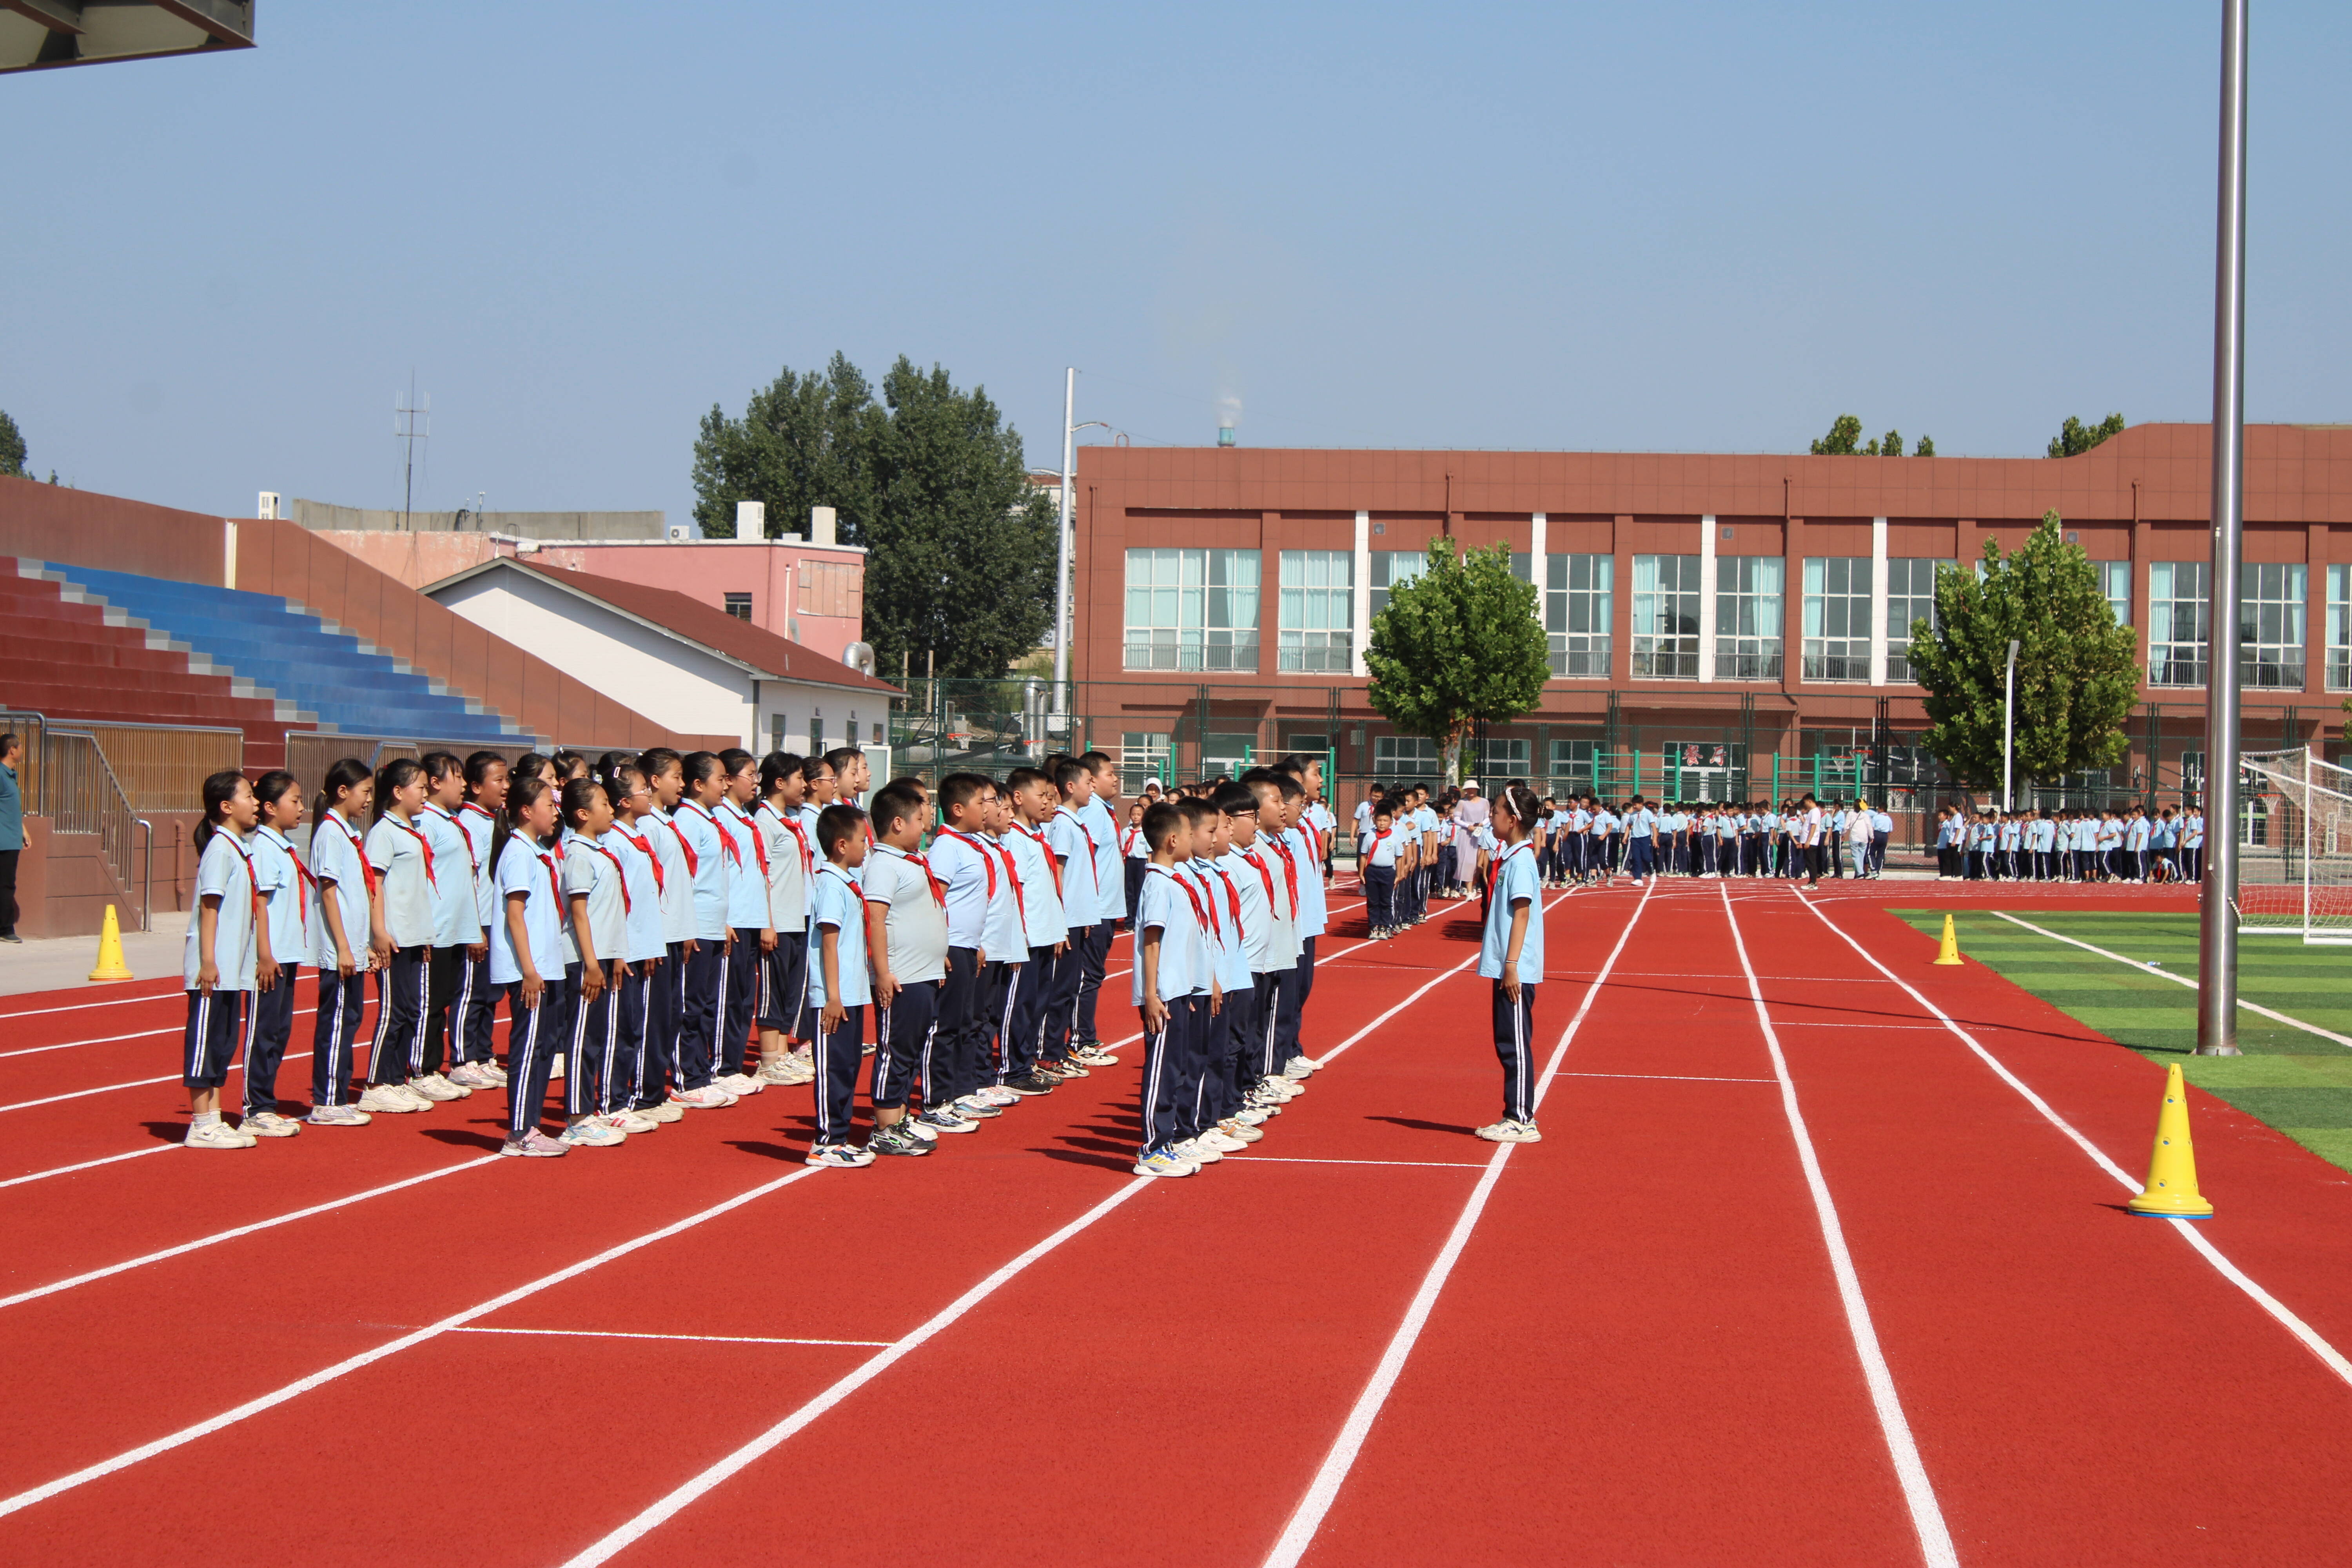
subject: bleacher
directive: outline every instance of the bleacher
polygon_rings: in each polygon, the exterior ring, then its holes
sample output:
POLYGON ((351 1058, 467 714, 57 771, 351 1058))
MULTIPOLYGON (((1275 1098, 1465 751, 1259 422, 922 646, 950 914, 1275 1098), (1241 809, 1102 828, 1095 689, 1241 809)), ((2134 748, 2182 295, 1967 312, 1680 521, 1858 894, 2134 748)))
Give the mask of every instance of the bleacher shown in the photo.
MULTIPOLYGON (((30 591, 35 583, 52 585, 58 610, 98 611, 110 628, 142 640, 131 646, 161 658, 179 660, 181 681, 208 681, 230 700, 262 704, 281 738, 286 726, 371 735, 410 735, 454 742, 528 742, 532 739, 495 712, 283 597, 180 581, 17 558, 14 587, 30 591)), ((241 721, 198 718, 184 708, 166 723, 241 721)), ((156 699, 194 688, 156 687, 156 699)), ((26 708, 38 706, 26 696, 9 699, 26 708)))
POLYGON ((249 765, 259 768, 282 765, 287 730, 310 724, 312 715, 225 672, 201 668, 185 648, 102 604, 69 596, 56 582, 24 573, 15 560, 0 557, 0 707, 39 712, 55 719, 116 724, 237 726, 245 731, 249 765))

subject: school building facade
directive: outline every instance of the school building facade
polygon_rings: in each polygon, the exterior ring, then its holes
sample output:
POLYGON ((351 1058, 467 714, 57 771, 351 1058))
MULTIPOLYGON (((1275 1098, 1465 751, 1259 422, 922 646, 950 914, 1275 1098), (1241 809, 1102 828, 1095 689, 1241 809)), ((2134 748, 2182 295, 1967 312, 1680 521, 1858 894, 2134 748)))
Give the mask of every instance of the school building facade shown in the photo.
MULTIPOLYGON (((2202 766, 2210 545, 2208 426, 2144 424, 2070 459, 1087 447, 1076 479, 1071 714, 1048 727, 1121 755, 1128 772, 1190 776, 1280 751, 1329 752, 1343 781, 1434 774, 1431 742, 1397 733, 1370 709, 1362 658, 1368 627, 1391 586, 1419 570, 1429 539, 1509 549, 1516 573, 1537 586, 1553 671, 1539 710, 1480 737, 1478 775, 1689 799, 1759 798, 1792 793, 1899 794, 1912 808, 1955 793, 1918 741, 1927 722, 1905 656, 1913 617, 1931 615, 1937 563, 1974 561, 1988 536, 2013 550, 2051 509, 2096 564, 2116 613, 2137 635, 2142 686, 2126 761, 2099 776, 2064 780, 2066 804, 2180 797, 2202 766)), ((2262 425, 2246 431, 2243 731, 2249 750, 2315 742, 2334 757, 2344 748, 2343 693, 2352 685, 2352 427, 2262 425)))

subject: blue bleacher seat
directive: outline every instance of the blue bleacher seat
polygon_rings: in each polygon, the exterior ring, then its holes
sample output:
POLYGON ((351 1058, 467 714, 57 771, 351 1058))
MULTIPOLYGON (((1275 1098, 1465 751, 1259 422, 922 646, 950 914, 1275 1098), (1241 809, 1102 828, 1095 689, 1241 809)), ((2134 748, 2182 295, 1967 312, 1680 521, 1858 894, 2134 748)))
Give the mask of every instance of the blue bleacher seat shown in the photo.
POLYGON ((450 741, 521 743, 533 740, 497 713, 279 596, 90 568, 19 559, 20 574, 43 577, 113 607, 212 663, 215 673, 229 675, 312 715, 320 730, 450 741))

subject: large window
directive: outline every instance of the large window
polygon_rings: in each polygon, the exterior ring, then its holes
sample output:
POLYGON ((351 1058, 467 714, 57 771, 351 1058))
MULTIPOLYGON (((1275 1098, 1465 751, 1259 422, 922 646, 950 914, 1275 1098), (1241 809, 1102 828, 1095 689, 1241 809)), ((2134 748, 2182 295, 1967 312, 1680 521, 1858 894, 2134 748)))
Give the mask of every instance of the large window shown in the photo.
POLYGON ((1551 742, 1550 772, 1555 790, 1598 790, 1601 786, 1600 765, 1602 742, 1595 740, 1566 740, 1551 742))
POLYGON ((2209 563, 2157 563, 2150 567, 2149 679, 2151 685, 2194 687, 2205 684, 2208 639, 2209 563))
POLYGON ((1284 551, 1279 557, 1278 669, 1285 671, 1349 671, 1352 654, 1353 552, 1329 551, 1284 551))
POLYGON ((1241 550, 1147 549, 1128 551, 1124 666, 1130 669, 1255 672, 1258 667, 1259 552, 1241 550))
POLYGON ((1697 556, 1639 555, 1633 558, 1633 678, 1696 679, 1698 674, 1698 640, 1701 558, 1697 556))
POLYGON ((2100 580, 2103 593, 2115 615, 2118 626, 2131 626, 2131 563, 2127 562, 2095 562, 2093 566, 2100 580))
POLYGON ((2333 564, 2327 568, 2327 600, 2325 626, 2326 648, 2326 682, 2328 690, 2352 689, 2352 564, 2333 564))
POLYGON ((1719 680, 1777 680, 1782 674, 1783 561, 1777 556, 1717 556, 1716 679, 1719 680))
POLYGON ((1408 736, 1380 736, 1374 740, 1374 774, 1382 781, 1404 778, 1433 777, 1438 773, 1441 758, 1436 742, 1427 738, 1408 736))
POLYGON ((1907 682, 1911 680, 1908 653, 1915 621, 1926 619, 1933 629, 1937 617, 1934 592, 1938 567, 1958 565, 1953 562, 1925 558, 1890 558, 1887 563, 1886 679, 1889 682, 1907 682))
POLYGON ((2241 624, 2241 684, 2245 689, 2299 689, 2305 684, 2307 569, 2301 563, 2247 563, 2242 568, 2241 624))
POLYGON ((1419 577, 1426 571, 1427 560, 1425 550, 1402 552, 1372 552, 1370 558, 1370 579, 1369 614, 1375 618, 1387 605, 1391 588, 1419 577))
POLYGON ((1490 737, 1479 744, 1474 759, 1478 771, 1473 775, 1480 780, 1483 790, 1490 795, 1508 780, 1529 780, 1530 742, 1525 739, 1490 737))
POLYGON ((1804 561, 1803 642, 1803 678, 1810 681, 1865 681, 1869 680, 1873 562, 1867 557, 1849 558, 1808 558, 1804 561))
POLYGON ((1606 678, 1611 674, 1612 616, 1613 557, 1604 554, 1551 554, 1547 557, 1547 584, 1544 598, 1544 614, 1552 674, 1572 678, 1606 678))

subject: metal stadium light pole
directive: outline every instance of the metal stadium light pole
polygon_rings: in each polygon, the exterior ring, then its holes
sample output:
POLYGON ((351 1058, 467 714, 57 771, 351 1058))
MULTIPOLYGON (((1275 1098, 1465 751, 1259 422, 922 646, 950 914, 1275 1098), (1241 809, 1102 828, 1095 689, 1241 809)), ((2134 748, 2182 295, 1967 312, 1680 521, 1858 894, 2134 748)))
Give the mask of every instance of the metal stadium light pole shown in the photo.
POLYGON ((1066 368, 1065 434, 1058 509, 1053 712, 1058 716, 1067 713, 1066 696, 1069 669, 1069 609, 1075 423, 1075 367, 1066 368))
POLYGON ((2020 639, 2011 638, 2008 644, 2004 699, 2004 753, 2002 808, 2005 815, 2013 811, 2013 718, 2015 666, 2021 645, 2020 639))
POLYGON ((2211 563, 2208 637, 2206 807, 2208 863, 2200 910, 2198 1055, 2235 1056, 2240 811, 2239 607, 2242 547, 2243 374, 2247 0, 2223 0, 2217 241, 2215 349, 2211 442, 2211 563))

